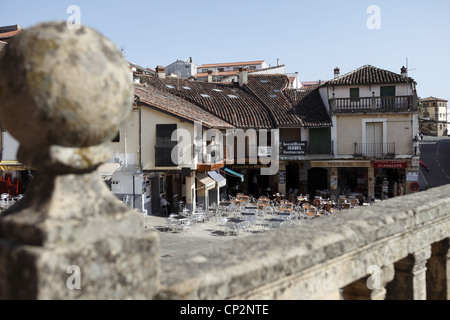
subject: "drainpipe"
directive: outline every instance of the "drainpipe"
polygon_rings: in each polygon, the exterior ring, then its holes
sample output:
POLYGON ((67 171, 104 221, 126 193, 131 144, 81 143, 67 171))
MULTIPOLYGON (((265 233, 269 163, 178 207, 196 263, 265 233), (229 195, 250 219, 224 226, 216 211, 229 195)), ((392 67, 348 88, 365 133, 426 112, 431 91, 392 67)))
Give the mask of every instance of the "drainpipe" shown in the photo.
MULTIPOLYGON (((131 112, 138 112, 139 131, 138 135, 139 135, 138 139, 139 143, 138 150, 138 161, 139 165, 138 169, 140 174, 142 175, 143 174, 142 169, 142 154, 141 150, 142 146, 142 137, 141 139, 142 133, 142 118, 141 109, 137 107, 133 107, 131 112)), ((135 172, 133 172, 133 209, 137 208, 136 207, 135 194, 136 196, 135 187, 135 172)), ((142 208, 143 212, 144 208, 142 208)))

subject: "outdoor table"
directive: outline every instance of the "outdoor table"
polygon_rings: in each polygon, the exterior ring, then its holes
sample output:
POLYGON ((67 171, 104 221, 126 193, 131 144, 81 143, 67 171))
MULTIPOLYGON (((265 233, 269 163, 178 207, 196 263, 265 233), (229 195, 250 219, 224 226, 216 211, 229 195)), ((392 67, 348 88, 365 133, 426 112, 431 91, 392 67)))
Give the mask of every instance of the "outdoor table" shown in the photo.
POLYGON ((174 223, 175 223, 175 228, 177 233, 180 229, 182 230, 183 229, 183 225, 185 222, 189 222, 189 218, 187 218, 183 216, 178 215, 176 216, 172 216, 171 218, 174 223))
POLYGON ((245 222, 245 220, 243 220, 235 218, 229 218, 226 224, 226 228, 236 234, 238 233, 239 227, 240 224, 245 222))

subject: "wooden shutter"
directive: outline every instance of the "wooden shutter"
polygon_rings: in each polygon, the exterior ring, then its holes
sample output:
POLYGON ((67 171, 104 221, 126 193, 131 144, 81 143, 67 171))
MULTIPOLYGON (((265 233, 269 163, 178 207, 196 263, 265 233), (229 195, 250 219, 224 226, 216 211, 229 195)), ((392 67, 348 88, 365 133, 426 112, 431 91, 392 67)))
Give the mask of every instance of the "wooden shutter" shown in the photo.
POLYGON ((177 166, 171 159, 172 150, 176 147, 178 141, 171 141, 171 137, 173 132, 177 129, 177 124, 156 124, 156 135, 155 158, 155 166, 160 167, 168 167, 177 166))

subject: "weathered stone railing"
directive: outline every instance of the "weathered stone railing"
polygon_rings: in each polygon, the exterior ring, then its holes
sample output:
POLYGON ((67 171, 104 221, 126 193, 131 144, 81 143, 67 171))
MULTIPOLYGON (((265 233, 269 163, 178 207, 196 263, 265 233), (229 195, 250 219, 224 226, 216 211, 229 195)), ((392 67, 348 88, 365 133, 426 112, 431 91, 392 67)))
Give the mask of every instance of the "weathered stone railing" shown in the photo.
POLYGON ((132 85, 125 62, 116 48, 99 34, 87 28, 76 30, 66 29, 63 23, 48 23, 26 30, 10 43, 8 50, 0 60, 0 114, 3 126, 21 142, 19 156, 21 161, 38 169, 38 173, 24 198, 0 217, 0 299, 327 299, 449 299, 450 185, 389 200, 370 207, 354 209, 297 225, 189 252, 161 263, 157 233, 144 228, 141 215, 117 202, 96 173, 96 168, 108 158, 105 143, 112 138, 131 107, 132 85), (81 277, 76 273, 77 267, 82 270, 81 277))

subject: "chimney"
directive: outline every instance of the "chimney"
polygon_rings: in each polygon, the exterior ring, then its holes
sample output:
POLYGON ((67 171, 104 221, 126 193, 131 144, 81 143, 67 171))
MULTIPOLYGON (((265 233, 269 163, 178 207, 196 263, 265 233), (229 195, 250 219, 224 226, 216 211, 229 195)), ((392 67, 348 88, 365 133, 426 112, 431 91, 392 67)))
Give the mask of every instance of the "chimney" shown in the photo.
POLYGON ((336 78, 340 76, 340 70, 337 66, 334 70, 334 78, 336 78))
POLYGON ((407 68, 403 66, 402 66, 401 70, 401 74, 403 77, 407 77, 407 68))
POLYGON ((247 68, 244 67, 239 69, 239 76, 238 74, 239 82, 239 86, 244 86, 248 81, 248 73, 247 68))
POLYGON ((157 75, 159 80, 160 79, 165 79, 166 74, 165 73, 165 68, 161 66, 157 66, 156 69, 157 75))
POLYGON ((208 70, 208 74, 207 79, 208 83, 211 83, 212 81, 212 76, 213 72, 212 70, 208 70))

